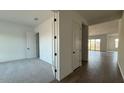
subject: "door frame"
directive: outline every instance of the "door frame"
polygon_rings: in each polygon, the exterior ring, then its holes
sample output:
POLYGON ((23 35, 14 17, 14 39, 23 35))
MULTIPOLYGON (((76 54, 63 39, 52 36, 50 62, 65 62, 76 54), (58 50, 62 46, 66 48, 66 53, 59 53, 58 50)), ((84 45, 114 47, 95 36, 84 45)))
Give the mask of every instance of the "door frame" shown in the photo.
POLYGON ((52 39, 53 43, 53 46, 52 44, 53 48, 53 57, 52 55, 53 59, 52 66, 53 64, 52 68, 53 66, 53 72, 55 76, 55 79, 59 81, 60 81, 60 67, 59 54, 60 56, 59 52, 60 54, 59 49, 59 11, 51 11, 52 21, 52 31, 53 35, 52 33, 53 41, 52 39))
POLYGON ((36 57, 39 58, 40 58, 40 51, 39 38, 39 32, 37 32, 36 35, 36 57))

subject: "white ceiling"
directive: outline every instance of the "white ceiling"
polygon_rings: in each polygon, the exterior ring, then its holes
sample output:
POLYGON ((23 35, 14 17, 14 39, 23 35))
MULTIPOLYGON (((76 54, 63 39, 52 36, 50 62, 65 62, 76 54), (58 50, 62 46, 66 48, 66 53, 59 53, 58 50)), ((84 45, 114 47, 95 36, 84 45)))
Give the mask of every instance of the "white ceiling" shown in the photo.
POLYGON ((45 20, 50 17, 50 11, 44 10, 0 10, 0 20, 13 22, 22 24, 30 26, 35 26, 41 23, 45 20), (34 18, 38 18, 37 22, 35 19, 34 21, 34 18))
POLYGON ((115 20, 111 21, 102 23, 89 26, 89 36, 93 36, 97 35, 108 34, 118 33, 119 27, 119 20, 115 20))
POLYGON ((114 20, 115 19, 119 19, 121 17, 122 13, 122 11, 118 10, 80 10, 78 11, 83 18, 86 19, 86 20, 89 26, 90 25, 101 23, 107 21, 114 20))
MULTIPOLYGON (((13 22, 22 24, 31 26, 35 26, 39 24, 40 23, 41 23, 45 20, 50 17, 50 11, 48 10, 0 10, 0 20, 13 22), (38 18, 40 20, 35 21, 34 18, 38 18)), ((99 23, 111 20, 120 18, 121 16, 121 11, 115 10, 77 10, 88 23, 90 25, 99 23)))

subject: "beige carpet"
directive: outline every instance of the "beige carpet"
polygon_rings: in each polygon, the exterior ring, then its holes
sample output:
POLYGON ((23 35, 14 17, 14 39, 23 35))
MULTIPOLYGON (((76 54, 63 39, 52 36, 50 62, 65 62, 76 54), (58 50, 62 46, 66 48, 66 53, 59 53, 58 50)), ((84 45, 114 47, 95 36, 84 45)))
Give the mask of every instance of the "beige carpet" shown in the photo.
POLYGON ((54 81, 54 76, 53 74, 51 65, 38 59, 27 59, 23 60, 15 61, 0 63, 0 83, 47 83, 52 81, 53 79, 54 81))

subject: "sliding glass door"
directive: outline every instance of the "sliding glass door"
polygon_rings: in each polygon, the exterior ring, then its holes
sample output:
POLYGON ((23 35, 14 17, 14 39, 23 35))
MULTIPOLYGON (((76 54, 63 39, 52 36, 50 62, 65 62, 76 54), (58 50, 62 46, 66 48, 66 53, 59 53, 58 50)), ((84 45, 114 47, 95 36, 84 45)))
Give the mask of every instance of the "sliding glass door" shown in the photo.
POLYGON ((89 39, 88 44, 88 46, 89 50, 96 51, 100 51, 100 46, 101 40, 99 39, 89 39))

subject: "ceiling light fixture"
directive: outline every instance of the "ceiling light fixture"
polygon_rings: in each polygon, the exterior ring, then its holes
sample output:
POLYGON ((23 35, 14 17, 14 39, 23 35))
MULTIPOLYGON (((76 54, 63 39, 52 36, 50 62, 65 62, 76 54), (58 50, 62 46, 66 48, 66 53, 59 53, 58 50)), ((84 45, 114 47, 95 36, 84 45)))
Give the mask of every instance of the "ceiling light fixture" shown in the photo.
POLYGON ((34 18, 35 21, 39 20, 37 19, 39 18, 34 18))

